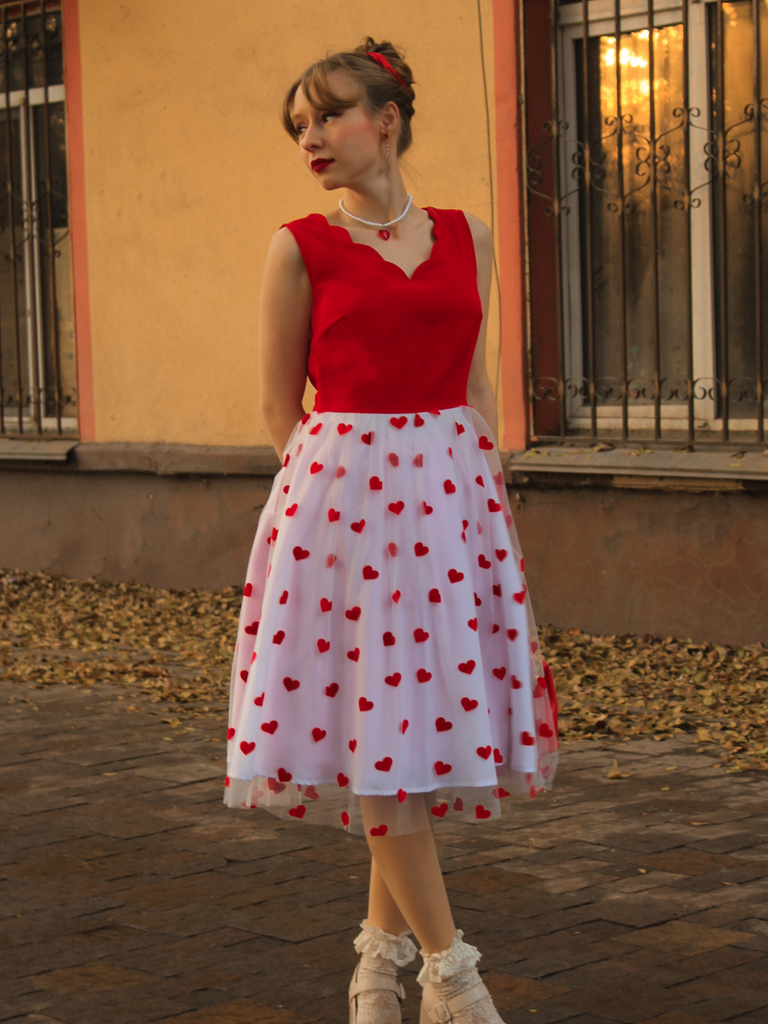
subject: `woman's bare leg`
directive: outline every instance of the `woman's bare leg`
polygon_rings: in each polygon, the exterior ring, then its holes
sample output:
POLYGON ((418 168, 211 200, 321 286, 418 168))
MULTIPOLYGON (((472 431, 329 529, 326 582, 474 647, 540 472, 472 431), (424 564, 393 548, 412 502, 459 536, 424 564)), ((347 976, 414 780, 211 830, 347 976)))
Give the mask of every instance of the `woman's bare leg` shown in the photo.
MULTIPOLYGON (((368 843, 375 864, 371 874, 371 902, 369 906, 378 917, 369 917, 370 922, 396 935, 403 930, 399 925, 402 918, 412 930, 424 953, 440 952, 450 946, 456 931, 431 828, 402 835, 370 836, 370 824, 377 824, 380 817, 377 810, 369 814, 372 805, 361 795, 361 805, 368 843), (380 920, 387 920, 394 928, 387 928, 380 920), (399 911, 399 919, 393 912, 392 902, 399 911), (383 885, 379 887, 379 877, 383 885)), ((374 797, 375 802, 384 798, 374 797)))
POLYGON ((379 871, 376 861, 372 857, 371 866, 367 921, 373 926, 378 927, 390 934, 398 935, 409 926, 391 895, 379 871))

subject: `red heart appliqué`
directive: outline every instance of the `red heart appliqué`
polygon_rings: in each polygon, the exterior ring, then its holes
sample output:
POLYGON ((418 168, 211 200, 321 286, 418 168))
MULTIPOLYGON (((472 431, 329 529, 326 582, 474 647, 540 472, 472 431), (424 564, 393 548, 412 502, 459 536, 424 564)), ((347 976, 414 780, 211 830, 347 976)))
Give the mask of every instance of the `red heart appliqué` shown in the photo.
POLYGON ((287 782, 291 781, 292 777, 292 773, 279 766, 277 774, 278 779, 282 782, 287 782))
POLYGON ((463 708, 466 712, 473 710, 478 707, 478 701, 464 696, 461 700, 461 704, 463 708))
POLYGON ((344 826, 348 826, 350 819, 348 812, 342 811, 340 816, 344 826))
POLYGON ((441 603, 441 596, 440 591, 436 588, 434 588, 429 591, 429 601, 435 603, 441 603))
POLYGON ((430 809, 432 814, 438 817, 443 818, 448 810, 448 805, 449 804, 445 803, 438 806, 432 806, 430 809))
POLYGON ((367 580, 370 579, 374 579, 378 578, 379 574, 378 570, 375 570, 371 565, 365 565, 362 570, 363 578, 367 580))
POLYGON ((349 778, 342 772, 337 773, 337 780, 339 787, 343 788, 347 786, 349 782, 349 778))
POLYGON ((483 450, 491 450, 494 448, 494 444, 487 436, 483 435, 479 439, 479 448, 483 450))
POLYGON ((312 735, 315 742, 318 742, 324 738, 327 734, 326 730, 322 729, 318 727, 312 728, 312 735))
POLYGON ((385 681, 386 684, 394 687, 398 686, 402 678, 401 673, 397 672, 386 676, 385 681))
POLYGON ((292 679, 289 675, 283 678, 283 683, 287 691, 292 691, 296 689, 300 686, 300 681, 297 679, 292 679))
POLYGON ((474 618, 468 620, 468 626, 476 632, 478 628, 478 620, 475 616, 474 618))
POLYGON ((282 642, 285 637, 285 632, 282 630, 278 630, 273 636, 273 643, 278 645, 282 643, 282 642))
POLYGON ((527 731, 523 731, 520 738, 522 744, 527 746, 535 744, 535 740, 533 736, 527 731))
POLYGON ((389 462, 393 467, 397 467, 399 464, 399 458, 397 454, 393 453, 389 453, 388 458, 389 462))
POLYGON ((457 429, 457 435, 459 435, 465 431, 465 427, 461 424, 455 421, 455 425, 457 429))
POLYGON ((357 739, 353 739, 349 741, 349 747, 350 751, 354 753, 356 749, 357 743, 357 739))
POLYGON ((429 681, 432 677, 432 673, 427 670, 423 668, 417 669, 417 682, 422 683, 429 681))
POLYGON ((396 643, 396 639, 391 632, 388 631, 383 634, 383 642, 384 646, 391 646, 396 643))
POLYGON ((250 597, 253 591, 252 583, 247 583, 243 590, 243 597, 250 597))
POLYGON ((341 515, 340 511, 332 508, 328 510, 328 518, 330 522, 338 521, 341 515))
POLYGON ((372 444, 373 437, 374 435, 374 431, 370 431, 361 435, 361 441, 369 445, 372 444))
POLYGON ((429 515, 434 511, 433 506, 429 505, 426 501, 423 501, 423 505, 425 514, 429 515))
POLYGON ((310 553, 309 549, 303 549, 298 545, 293 548, 293 554, 296 560, 301 560, 309 557, 310 553))
POLYGON ((323 464, 317 462, 313 462, 310 467, 310 474, 314 474, 323 470, 323 464))
POLYGON ((446 479, 443 484, 445 492, 448 494, 455 493, 456 487, 454 483, 450 479, 446 479))
POLYGON ((398 515, 401 513, 404 507, 404 503, 401 499, 396 502, 390 502, 388 506, 388 510, 398 515))
POLYGON ((495 549, 495 553, 499 561, 503 561, 507 556, 509 552, 505 549, 495 549))
POLYGON ((398 791, 397 795, 399 803, 402 803, 407 797, 407 792, 401 788, 398 791))
POLYGON ((420 453, 415 456, 413 462, 415 466, 419 467, 423 467, 423 454, 420 453))
POLYGON ((498 502, 493 499, 489 498, 487 502, 488 508, 490 512, 497 512, 501 510, 501 506, 498 502))
POLYGON ((408 421, 407 416, 401 416, 397 417, 390 417, 390 423, 399 429, 401 429, 405 426, 408 421))
POLYGON ((322 421, 316 424, 309 432, 310 435, 315 435, 319 433, 323 425, 322 421))
POLYGON ((370 701, 364 697, 360 697, 358 702, 360 711, 365 712, 370 710, 374 707, 374 703, 370 701))
POLYGON ((347 657, 351 660, 357 662, 359 658, 360 650, 357 646, 355 649, 347 652, 347 657))
POLYGON ((275 719, 270 722, 266 722, 261 724, 261 729, 266 732, 273 735, 278 727, 278 723, 275 719))
POLYGON ((289 809, 289 815, 299 819, 303 818, 306 812, 306 806, 302 804, 297 807, 289 809))
POLYGON ((490 568, 491 564, 490 560, 488 560, 482 553, 478 557, 478 563, 480 567, 485 569, 490 568))
POLYGON ((518 689, 522 688, 522 681, 512 674, 511 679, 511 684, 513 689, 518 689))
POLYGON ((391 768, 393 763, 393 759, 388 756, 383 759, 378 761, 374 765, 376 769, 381 771, 388 772, 391 768))
POLYGON ((317 640, 317 645, 320 653, 326 652, 330 647, 330 641, 321 638, 317 640))
POLYGON ((279 600, 280 605, 281 604, 285 604, 286 603, 288 599, 289 593, 287 590, 284 590, 279 600))
POLYGON ((365 524, 365 519, 361 519, 360 521, 354 522, 350 524, 351 528, 354 532, 361 533, 364 528, 365 524))
POLYGON ((454 811, 463 811, 464 808, 463 801, 460 797, 456 797, 454 801, 453 806, 454 811))
POLYGON ((439 760, 435 762, 434 767, 437 775, 441 776, 448 773, 452 770, 452 765, 443 762, 439 760))
POLYGON ((259 623, 260 622, 256 621, 245 627, 244 632, 249 635, 257 635, 259 623))
POLYGON ((426 555, 430 549, 421 542, 417 542, 414 546, 414 551, 416 556, 419 557, 426 555))
POLYGON ((339 684, 336 682, 334 682, 326 686, 325 691, 326 695, 330 697, 335 697, 335 696, 339 690, 339 684))
POLYGON ((359 618, 361 611, 360 606, 356 606, 351 609, 346 610, 345 614, 347 618, 355 621, 359 618))
POLYGON ((240 673, 240 677, 243 682, 246 682, 248 678, 248 670, 241 670, 240 673))
POLYGON ((353 425, 341 423, 337 425, 337 430, 340 435, 342 435, 348 432, 352 429, 353 425))
POLYGON ((401 723, 400 728, 401 733, 405 734, 407 730, 409 724, 409 720, 408 719, 404 719, 401 723))
POLYGON ((332 610, 332 601, 324 597, 320 599, 320 607, 322 612, 326 612, 332 610))
POLYGON ((527 591, 525 587, 522 591, 514 593, 513 596, 514 600, 518 603, 523 605, 527 591))
POLYGON ((265 693, 262 693, 261 695, 255 698, 254 699, 254 704, 258 706, 262 706, 265 695, 265 693))
POLYGON ((251 741, 252 742, 241 741, 240 745, 240 749, 243 753, 247 755, 251 753, 255 748, 255 742, 251 741))
POLYGON ((458 664, 458 669, 462 672, 466 674, 471 674, 475 667, 477 663, 471 659, 466 662, 458 664))
POLYGON ((438 732, 447 731, 453 728, 453 723, 447 720, 441 716, 436 719, 436 728, 438 732))
POLYGON ((478 747, 476 750, 477 754, 484 759, 488 759, 490 757, 492 749, 491 745, 483 747, 478 747))
POLYGON ((475 810, 475 814, 478 819, 486 819, 492 816, 492 811, 485 808, 482 804, 477 804, 475 810))
POLYGON ((507 672, 506 667, 503 666, 498 668, 494 668, 492 671, 494 676, 501 680, 505 678, 507 672))
POLYGON ((229 727, 227 731, 227 739, 229 740, 233 738, 235 734, 236 731, 234 727, 229 727))
POLYGON ((285 511, 285 515, 292 517, 296 512, 298 508, 298 504, 294 503, 291 507, 286 507, 285 511))
POLYGON ((401 591, 397 590, 392 594, 392 598, 396 604, 398 603, 401 595, 401 591))
POLYGON ((428 639, 430 634, 419 627, 414 632, 414 638, 415 642, 424 642, 428 639))
POLYGON ((387 824, 383 824, 376 827, 372 827, 370 830, 370 835, 375 836, 373 837, 386 835, 388 828, 387 824))
POLYGON ((375 490, 381 490, 383 487, 383 483, 378 476, 372 476, 369 481, 369 485, 370 489, 375 490))
POLYGON ((392 557, 396 556, 398 552, 397 544, 393 542, 389 542, 388 547, 389 552, 392 557))
POLYGON ((418 427, 423 425, 425 421, 423 419, 417 412, 414 417, 414 425, 418 427))
POLYGON ((457 570, 452 568, 448 572, 448 577, 451 583, 459 582, 464 579, 464 574, 457 570))

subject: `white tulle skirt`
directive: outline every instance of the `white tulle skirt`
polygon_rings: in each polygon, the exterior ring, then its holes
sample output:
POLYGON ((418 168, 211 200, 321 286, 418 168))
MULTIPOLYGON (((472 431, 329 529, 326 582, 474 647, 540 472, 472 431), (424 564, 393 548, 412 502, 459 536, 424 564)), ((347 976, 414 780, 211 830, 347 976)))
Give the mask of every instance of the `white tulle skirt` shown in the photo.
POLYGON ((500 818, 503 799, 551 788, 557 763, 556 704, 542 661, 519 546, 497 449, 487 422, 471 406, 460 406, 416 413, 308 412, 294 427, 258 525, 248 565, 232 666, 224 803, 233 808, 263 808, 288 820, 334 825, 356 834, 402 834, 430 827, 440 820, 486 821, 500 818))

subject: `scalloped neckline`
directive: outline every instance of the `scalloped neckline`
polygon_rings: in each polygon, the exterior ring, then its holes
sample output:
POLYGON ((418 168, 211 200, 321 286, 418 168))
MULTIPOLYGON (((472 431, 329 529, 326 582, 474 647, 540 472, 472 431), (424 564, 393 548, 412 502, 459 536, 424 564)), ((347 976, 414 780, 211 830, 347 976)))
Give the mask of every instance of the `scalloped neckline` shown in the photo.
POLYGON ((440 239, 440 235, 434 210, 430 205, 421 209, 428 213, 429 218, 432 222, 432 231, 434 238, 429 256, 416 267, 410 277, 400 265, 391 260, 387 260, 377 248, 367 243, 355 241, 347 228, 340 225, 331 224, 324 214, 318 214, 325 222, 329 230, 337 229, 343 232, 348 244, 371 250, 383 262, 398 269, 408 281, 412 281, 418 272, 433 261, 435 250, 440 239))

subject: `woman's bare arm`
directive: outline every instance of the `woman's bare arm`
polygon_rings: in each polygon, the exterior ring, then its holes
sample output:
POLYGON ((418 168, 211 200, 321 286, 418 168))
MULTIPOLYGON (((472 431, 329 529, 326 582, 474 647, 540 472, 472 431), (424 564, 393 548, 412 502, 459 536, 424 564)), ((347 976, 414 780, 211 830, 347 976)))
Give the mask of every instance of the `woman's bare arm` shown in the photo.
POLYGON ((493 265, 493 240, 491 231, 485 223, 473 214, 466 213, 466 217, 472 233, 475 247, 477 267, 477 283, 483 311, 482 321, 470 368, 467 387, 467 400, 469 405, 476 409, 492 429, 498 448, 498 417, 496 399, 486 366, 486 341, 488 314, 493 265))
POLYGON ((274 234, 267 254, 261 286, 259 316, 259 372, 260 410, 277 452, 282 461, 284 449, 295 424, 305 413, 302 403, 306 385, 312 296, 308 275, 296 240, 288 228, 281 228, 274 234))

